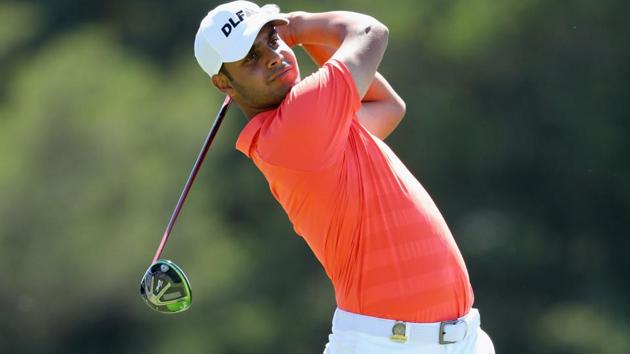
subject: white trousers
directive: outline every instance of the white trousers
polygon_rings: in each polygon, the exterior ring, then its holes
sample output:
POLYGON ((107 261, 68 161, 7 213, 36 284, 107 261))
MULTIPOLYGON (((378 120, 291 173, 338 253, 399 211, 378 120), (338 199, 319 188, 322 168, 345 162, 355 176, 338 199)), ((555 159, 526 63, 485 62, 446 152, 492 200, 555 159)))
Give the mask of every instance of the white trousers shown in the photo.
POLYGON ((396 321, 389 320, 349 313, 337 308, 333 320, 332 333, 325 347, 324 354, 451 354, 495 354, 491 339, 480 327, 480 319, 479 312, 475 309, 461 319, 456 327, 452 326, 441 327, 440 323, 422 324, 406 323, 406 335, 404 340, 392 340, 392 333, 390 329, 397 325, 396 321), (456 342, 447 344, 440 344, 439 332, 444 328, 451 328, 449 334, 457 338, 446 338, 456 342), (459 325, 464 322, 464 331, 459 325))

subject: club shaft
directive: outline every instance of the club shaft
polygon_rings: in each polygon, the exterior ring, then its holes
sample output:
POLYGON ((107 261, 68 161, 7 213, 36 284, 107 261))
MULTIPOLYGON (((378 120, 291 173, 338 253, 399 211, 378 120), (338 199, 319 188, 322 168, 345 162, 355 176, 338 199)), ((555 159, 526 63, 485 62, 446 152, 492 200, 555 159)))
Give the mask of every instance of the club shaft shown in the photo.
POLYGON ((153 258, 152 263, 156 262, 160 257, 164 249, 172 230, 176 220, 181 210, 196 177, 204 160, 208 150, 218 131, 227 110, 231 102, 230 96, 227 96, 224 101, 213 123, 209 133, 194 164, 191 172, 188 178, 174 210, 167 225, 160 243, 153 258))

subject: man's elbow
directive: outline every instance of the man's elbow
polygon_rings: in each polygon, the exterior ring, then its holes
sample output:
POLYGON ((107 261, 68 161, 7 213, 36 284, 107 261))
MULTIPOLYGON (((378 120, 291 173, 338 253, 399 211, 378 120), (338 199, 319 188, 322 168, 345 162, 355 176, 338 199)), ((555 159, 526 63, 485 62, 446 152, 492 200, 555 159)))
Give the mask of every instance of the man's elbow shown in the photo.
POLYGON ((377 41, 387 43, 388 38, 389 34, 389 30, 387 26, 375 18, 369 15, 357 14, 359 17, 356 24, 360 27, 355 27, 357 34, 370 36, 377 40, 377 41))
POLYGON ((389 29, 386 25, 379 21, 375 19, 375 23, 378 28, 379 32, 383 37, 387 38, 389 35, 389 29))
POLYGON ((398 97, 394 100, 393 107, 394 105, 393 109, 394 115, 398 123, 403 119, 406 113, 406 104, 402 98, 398 97))
POLYGON ((371 32, 375 36, 382 42, 387 43, 388 41, 389 34, 389 30, 387 26, 374 18, 371 18, 372 20, 370 24, 365 28, 365 33, 367 34, 371 32))
POLYGON ((406 111, 406 106, 404 101, 398 97, 394 99, 390 105, 389 112, 389 116, 387 120, 387 126, 386 133, 380 138, 384 140, 388 136, 396 129, 403 119, 405 115, 406 111))

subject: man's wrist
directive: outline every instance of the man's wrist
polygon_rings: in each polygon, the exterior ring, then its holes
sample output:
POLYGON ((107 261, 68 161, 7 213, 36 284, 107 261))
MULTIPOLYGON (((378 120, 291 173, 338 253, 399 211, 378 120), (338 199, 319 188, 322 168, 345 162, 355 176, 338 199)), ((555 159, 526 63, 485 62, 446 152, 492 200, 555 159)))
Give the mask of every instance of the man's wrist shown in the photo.
POLYGON ((286 14, 286 18, 290 23, 282 30, 283 39, 288 45, 292 47, 296 45, 303 45, 299 35, 300 33, 300 26, 303 15, 306 13, 302 11, 294 11, 286 14))
POLYGON ((301 11, 298 11, 285 14, 290 22, 287 29, 283 31, 289 39, 294 45, 322 45, 335 48, 339 47, 356 19, 352 18, 353 13, 339 11, 316 13, 312 13, 301 11))

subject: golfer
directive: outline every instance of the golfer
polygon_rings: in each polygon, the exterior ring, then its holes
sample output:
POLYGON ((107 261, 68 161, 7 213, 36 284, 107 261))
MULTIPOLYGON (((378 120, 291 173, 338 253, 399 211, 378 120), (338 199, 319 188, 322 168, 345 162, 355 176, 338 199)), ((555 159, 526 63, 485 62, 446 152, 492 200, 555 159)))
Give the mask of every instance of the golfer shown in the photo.
POLYGON ((250 158, 267 180, 272 194, 282 206, 298 235, 302 236, 324 268, 334 287, 337 306, 332 322, 332 331, 324 354, 443 353, 495 353, 491 340, 480 328, 480 313, 473 307, 473 293, 464 261, 445 221, 424 188, 383 141, 396 127, 405 113, 405 104, 377 69, 387 46, 388 28, 370 16, 349 12, 308 13, 304 12, 280 13, 276 5, 259 6, 247 1, 236 1, 217 6, 203 19, 195 39, 195 56, 217 89, 231 97, 249 120, 237 139, 236 148, 250 158), (301 45, 320 67, 316 72, 302 79, 292 46, 301 45))

